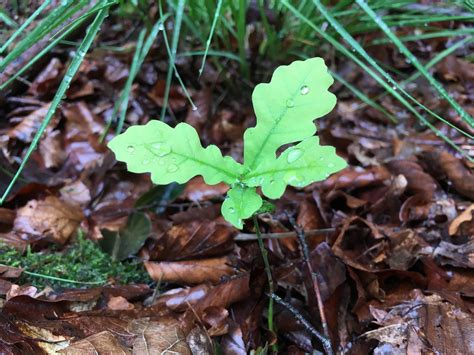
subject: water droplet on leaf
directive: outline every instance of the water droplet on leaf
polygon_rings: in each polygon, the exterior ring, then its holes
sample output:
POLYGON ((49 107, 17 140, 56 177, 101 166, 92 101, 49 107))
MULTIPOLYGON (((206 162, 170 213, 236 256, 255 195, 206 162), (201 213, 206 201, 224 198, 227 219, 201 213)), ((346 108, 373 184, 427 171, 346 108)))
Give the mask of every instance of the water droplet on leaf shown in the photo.
POLYGON ((298 148, 293 148, 288 154, 287 159, 288 163, 292 163, 296 161, 302 156, 303 152, 302 150, 298 148))
POLYGON ((177 165, 172 164, 168 166, 167 171, 167 172, 171 173, 175 172, 179 169, 177 165))
POLYGON ((146 159, 142 161, 142 162, 143 165, 147 165, 151 162, 147 159, 146 159))
POLYGON ((171 151, 171 147, 166 143, 159 142, 157 143, 152 144, 152 148, 154 149, 156 155, 160 157, 162 157, 168 155, 171 151))
POLYGON ((127 150, 129 153, 133 153, 135 151, 135 147, 133 145, 129 145, 127 148, 127 150))
POLYGON ((336 165, 333 163, 329 163, 328 166, 328 168, 332 168, 336 165))
POLYGON ((289 108, 294 107, 294 101, 292 99, 288 99, 286 102, 286 106, 289 108))
POLYGON ((307 85, 303 85, 305 86, 302 86, 300 91, 301 95, 307 95, 310 91, 309 87, 307 85))
POLYGON ((233 214, 234 212, 235 214, 235 208, 231 207, 229 208, 229 212, 233 214))

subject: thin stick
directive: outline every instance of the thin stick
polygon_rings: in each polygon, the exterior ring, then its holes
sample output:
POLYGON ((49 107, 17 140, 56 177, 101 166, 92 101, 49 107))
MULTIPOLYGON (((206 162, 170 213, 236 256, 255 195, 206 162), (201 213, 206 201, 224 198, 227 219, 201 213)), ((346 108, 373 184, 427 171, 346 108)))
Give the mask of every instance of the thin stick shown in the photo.
MULTIPOLYGON (((273 239, 292 238, 297 237, 296 232, 284 232, 280 233, 260 233, 260 237, 263 239, 273 239)), ((322 235, 335 232, 337 228, 326 228, 322 229, 315 229, 309 230, 305 232, 306 236, 310 237, 315 236, 322 235)), ((248 241, 257 240, 258 238, 256 234, 246 233, 238 233, 234 238, 234 240, 239 241, 248 241)))
POLYGON ((297 309, 292 306, 291 304, 286 302, 277 295, 275 294, 270 294, 271 298, 284 307, 304 326, 306 330, 318 339, 322 344, 325 351, 328 355, 332 355, 333 353, 331 344, 328 338, 327 338, 320 333, 299 313, 297 309))
MULTIPOLYGON (((265 271, 267 275, 269 287, 269 294, 274 294, 274 285, 270 265, 268 258, 268 252, 265 247, 263 240, 261 237, 260 229, 256 213, 253 216, 253 220, 256 231, 257 239, 264 263, 265 271)), ((271 333, 275 334, 274 330, 273 317, 273 298, 271 297, 269 298, 268 313, 268 328, 271 333)))
POLYGON ((329 335, 329 331, 326 319, 324 310, 324 306, 321 295, 317 275, 314 271, 312 265, 310 261, 310 255, 308 246, 306 242, 304 230, 298 225, 292 216, 288 215, 290 223, 292 224, 294 228, 300 244, 302 249, 303 259, 307 267, 311 277, 314 292, 316 295, 318 307, 324 334, 327 339, 330 339, 329 335))

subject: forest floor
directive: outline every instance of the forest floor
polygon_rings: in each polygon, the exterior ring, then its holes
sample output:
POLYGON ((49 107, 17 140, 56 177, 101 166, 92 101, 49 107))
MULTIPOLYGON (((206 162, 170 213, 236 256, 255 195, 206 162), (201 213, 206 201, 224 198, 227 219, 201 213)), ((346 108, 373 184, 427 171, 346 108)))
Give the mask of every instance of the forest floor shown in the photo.
MULTIPOLYGON (((331 70, 381 103, 399 122, 395 125, 386 115, 366 105, 347 88, 336 82, 330 89, 338 98, 336 109, 316 122, 321 143, 333 145, 350 166, 322 181, 301 189, 290 187, 276 204, 276 211, 258 216, 269 257, 276 293, 283 302, 273 304, 275 333, 268 332, 268 283, 252 220, 247 221, 243 230, 237 230, 224 220, 219 212, 227 187, 223 184, 208 186, 198 176, 185 185, 154 186, 148 174, 130 174, 105 145, 114 135, 110 129, 103 143, 101 138, 129 72, 136 40, 108 22, 83 62, 62 103, 5 203, 0 208, 0 354, 80 353, 119 354, 131 353, 234 354, 277 352, 287 355, 324 350, 315 332, 329 335, 334 353, 365 354, 474 353, 474 166, 383 91, 364 70, 331 52, 314 50, 314 56, 323 56, 331 70), (304 233, 311 258, 304 260, 297 233, 304 233), (98 45, 104 43, 124 50, 114 52, 98 45)), ((197 128, 204 146, 214 144, 241 162, 243 131, 256 123, 250 99, 253 86, 260 81, 268 81, 276 65, 272 63, 250 63, 251 80, 243 79, 233 64, 218 70, 209 63, 198 81, 199 60, 195 57, 180 57, 176 65, 198 109, 193 111, 177 81, 172 84, 166 123, 186 122, 197 128)), ((51 52, 19 81, 0 94, 0 186, 3 193, 43 119, 70 60, 71 46, 62 45, 51 52)), ((169 59, 159 36, 132 86, 125 127, 160 118, 169 59)), ((451 53, 430 70, 467 112, 474 115, 474 67, 469 44, 451 53)), ((458 114, 440 98, 427 81, 419 77, 408 86, 412 96, 449 121, 459 125, 458 114)), ((407 77, 414 70, 401 54, 385 43, 367 48, 371 56, 407 77)), ((425 62, 453 44, 452 39, 437 37, 410 42, 409 48, 425 62)), ((433 124, 473 158, 474 142, 442 122, 433 124)), ((8 79, 14 67, 0 73, 0 83, 8 79)), ((472 127, 461 126, 472 134, 472 127)), ((27 52, 21 61, 29 61, 27 52)))

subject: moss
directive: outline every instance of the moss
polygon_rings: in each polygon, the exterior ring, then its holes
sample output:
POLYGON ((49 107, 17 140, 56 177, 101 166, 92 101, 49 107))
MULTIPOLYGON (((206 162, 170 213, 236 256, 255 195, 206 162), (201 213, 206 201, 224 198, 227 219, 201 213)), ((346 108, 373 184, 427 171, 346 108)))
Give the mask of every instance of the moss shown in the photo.
POLYGON ((102 251, 93 241, 86 239, 79 233, 77 240, 70 246, 63 251, 51 250, 47 252, 32 252, 30 248, 24 253, 10 247, 0 246, 0 264, 26 269, 17 282, 19 284, 31 284, 39 288, 49 286, 54 288, 73 287, 89 287, 109 283, 121 284, 140 283, 147 283, 152 282, 141 262, 134 260, 122 262, 112 260, 110 256, 102 251), (68 282, 57 279, 66 279, 76 282, 68 282))

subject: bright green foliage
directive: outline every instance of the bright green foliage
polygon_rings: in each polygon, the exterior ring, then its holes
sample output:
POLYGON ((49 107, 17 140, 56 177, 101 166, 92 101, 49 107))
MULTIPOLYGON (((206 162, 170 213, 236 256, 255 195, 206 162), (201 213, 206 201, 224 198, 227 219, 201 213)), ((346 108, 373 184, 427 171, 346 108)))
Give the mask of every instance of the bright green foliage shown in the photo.
POLYGON ((168 184, 172 182, 184 183, 197 175, 202 175, 207 184, 213 185, 223 181, 229 184, 236 182, 243 170, 242 166, 229 157, 223 157, 218 147, 211 145, 206 148, 202 147, 197 133, 192 126, 181 122, 174 129, 161 121, 153 120, 143 126, 132 126, 124 133, 116 137, 109 143, 109 147, 113 150, 118 160, 126 162, 128 170, 135 173, 151 172, 152 181, 157 184, 168 184))
POLYGON ((196 175, 202 175, 206 183, 211 185, 224 182, 232 186, 222 206, 222 213, 226 220, 241 229, 243 225, 243 220, 251 216, 262 206, 262 199, 255 189, 260 186, 264 195, 272 199, 281 197, 287 186, 304 187, 314 182, 323 180, 333 173, 345 167, 345 161, 337 156, 333 147, 319 145, 319 139, 315 136, 316 128, 313 121, 331 111, 335 105, 336 97, 327 90, 333 81, 322 58, 313 58, 305 61, 297 61, 288 66, 281 66, 275 72, 270 83, 257 85, 252 97, 257 119, 256 126, 247 130, 244 136, 244 165, 239 164, 230 157, 223 157, 219 149, 213 145, 203 149, 196 131, 189 125, 181 122, 174 129, 160 121, 151 121, 143 126, 134 126, 112 140, 109 145, 118 160, 126 162, 129 171, 137 173, 151 172, 152 181, 158 184, 167 184, 173 182, 184 183, 196 175), (288 148, 277 158, 277 150, 283 146, 292 143, 297 144, 288 148))
POLYGON ((243 228, 243 220, 250 217, 262 206, 262 198, 258 194, 254 188, 239 184, 238 184, 228 191, 228 195, 222 206, 221 211, 224 218, 238 228, 243 228))

